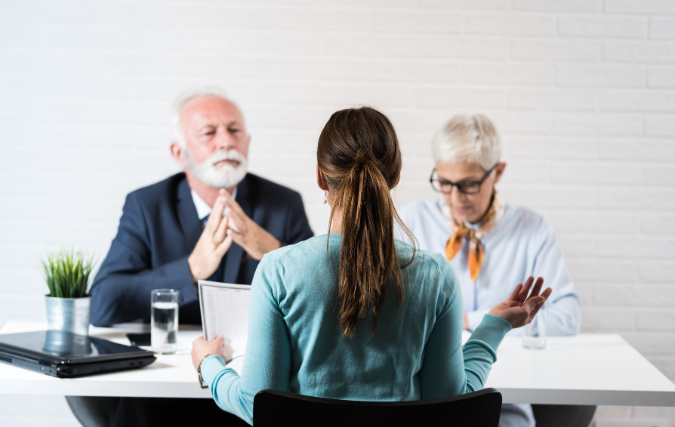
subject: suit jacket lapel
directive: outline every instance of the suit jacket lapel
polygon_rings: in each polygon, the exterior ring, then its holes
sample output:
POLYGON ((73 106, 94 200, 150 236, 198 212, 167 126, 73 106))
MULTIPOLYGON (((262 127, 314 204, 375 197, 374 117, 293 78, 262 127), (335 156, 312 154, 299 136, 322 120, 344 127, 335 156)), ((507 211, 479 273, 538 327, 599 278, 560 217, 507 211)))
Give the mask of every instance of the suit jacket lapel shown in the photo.
POLYGON ((178 202, 177 209, 179 219, 185 239, 188 253, 191 253, 195 247, 202 232, 202 224, 198 217, 196 209, 191 195, 189 186, 185 178, 178 186, 178 202))
MULTIPOLYGON (((225 283, 237 283, 237 280, 242 258, 245 252, 243 248, 235 243, 233 243, 225 256, 225 270, 223 279, 225 283)), ((250 218, 252 218, 252 205, 248 183, 248 175, 237 185, 237 191, 236 200, 246 215, 250 218)))

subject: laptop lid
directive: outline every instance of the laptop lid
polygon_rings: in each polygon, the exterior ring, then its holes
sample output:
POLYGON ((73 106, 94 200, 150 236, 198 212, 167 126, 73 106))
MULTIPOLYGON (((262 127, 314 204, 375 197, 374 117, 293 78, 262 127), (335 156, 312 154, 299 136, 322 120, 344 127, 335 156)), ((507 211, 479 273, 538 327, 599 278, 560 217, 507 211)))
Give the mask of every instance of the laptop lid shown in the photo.
POLYGON ((85 336, 62 331, 39 331, 9 334, 0 334, 0 362, 10 363, 17 366, 55 376, 73 376, 73 374, 83 375, 98 372, 105 372, 142 366, 152 363, 156 358, 153 352, 146 351, 138 347, 119 344, 100 338, 85 336), (78 367, 83 367, 96 364, 98 369, 81 369, 74 371, 78 367), (55 369, 43 369, 49 367, 55 369))

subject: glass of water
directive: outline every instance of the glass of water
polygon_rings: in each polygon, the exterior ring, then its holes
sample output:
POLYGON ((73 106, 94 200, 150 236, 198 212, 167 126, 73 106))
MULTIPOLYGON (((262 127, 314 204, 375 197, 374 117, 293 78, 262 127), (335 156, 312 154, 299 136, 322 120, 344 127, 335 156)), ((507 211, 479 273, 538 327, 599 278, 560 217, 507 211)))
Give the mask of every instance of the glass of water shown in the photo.
POLYGON ((546 343, 548 320, 548 310, 543 306, 536 315, 532 322, 529 324, 524 326, 522 332, 522 342, 524 348, 531 349, 542 349, 546 348, 546 343))
POLYGON ((177 349, 178 316, 179 298, 179 291, 171 289, 156 289, 151 292, 151 303, 152 307, 151 326, 151 344, 154 351, 161 353, 174 353, 177 349))

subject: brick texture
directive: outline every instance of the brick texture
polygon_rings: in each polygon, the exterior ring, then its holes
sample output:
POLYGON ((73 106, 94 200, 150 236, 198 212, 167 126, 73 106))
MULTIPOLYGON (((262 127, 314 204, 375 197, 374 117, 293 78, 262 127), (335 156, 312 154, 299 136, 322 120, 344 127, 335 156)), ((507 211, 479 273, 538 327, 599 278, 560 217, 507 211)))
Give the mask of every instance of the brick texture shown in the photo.
MULTIPOLYGON (((251 171, 301 191, 314 232, 325 233, 328 212, 314 178, 316 140, 324 123, 335 109, 367 103, 387 112, 398 131, 404 157, 402 181, 394 193, 397 204, 434 196, 426 180, 433 164, 430 157, 430 136, 452 115, 463 111, 485 113, 493 119, 504 140, 504 158, 509 165, 499 190, 507 202, 529 206, 545 214, 554 227, 583 300, 583 330, 621 334, 671 379, 675 380, 675 214, 675 0, 431 0, 219 1, 128 2, 71 0, 67 2, 0 0, 0 147, 3 151, 0 173, 0 320, 44 320, 43 285, 37 266, 38 257, 64 243, 88 249, 103 258, 115 234, 125 194, 180 170, 168 152, 170 103, 177 94, 193 85, 220 85, 242 106, 252 134, 251 171)), ((34 398, 0 395, 0 425, 77 425, 61 398, 34 398)), ((675 424, 675 410, 606 407, 599 410, 598 417, 666 416, 675 424)))

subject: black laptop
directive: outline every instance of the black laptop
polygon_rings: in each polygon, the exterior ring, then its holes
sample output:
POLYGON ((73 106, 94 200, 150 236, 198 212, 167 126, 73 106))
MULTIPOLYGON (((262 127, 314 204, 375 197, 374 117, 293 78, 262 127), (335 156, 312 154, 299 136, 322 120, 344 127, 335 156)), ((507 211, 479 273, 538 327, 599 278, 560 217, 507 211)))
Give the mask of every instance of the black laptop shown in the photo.
POLYGON ((33 371, 60 378, 72 378, 96 374, 137 368, 151 364, 156 360, 155 354, 137 347, 118 344, 104 339, 74 334, 69 332, 57 331, 43 331, 8 334, 0 334, 0 361, 12 365, 33 371))

